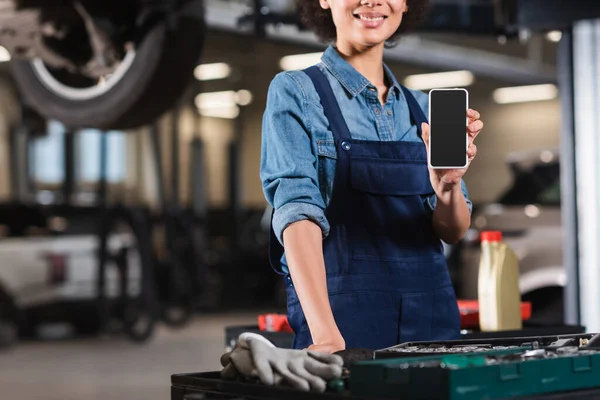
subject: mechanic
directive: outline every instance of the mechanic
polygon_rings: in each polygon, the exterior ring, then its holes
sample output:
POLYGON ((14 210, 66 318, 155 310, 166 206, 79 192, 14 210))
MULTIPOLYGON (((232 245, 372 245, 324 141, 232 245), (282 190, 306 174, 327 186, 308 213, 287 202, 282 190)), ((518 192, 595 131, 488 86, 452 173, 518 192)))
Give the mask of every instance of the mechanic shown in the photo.
MULTIPOLYGON (((425 16, 428 1, 422 0, 299 0, 297 4, 306 25, 325 41, 333 42, 325 51, 320 63, 304 71, 284 71, 275 76, 269 88, 263 124, 260 174, 265 197, 274 210, 272 218, 271 261, 274 268, 285 275, 289 322, 295 333, 293 348, 333 353, 348 348, 381 349, 406 341, 456 339, 459 335, 460 321, 458 306, 444 257, 442 241, 453 245, 463 237, 470 225, 472 206, 462 178, 467 169, 430 169, 427 162, 428 126, 427 122, 428 94, 401 86, 383 60, 384 46, 417 24, 425 16)), ((477 111, 468 109, 468 152, 469 166, 476 153, 475 138, 484 126, 477 111)))

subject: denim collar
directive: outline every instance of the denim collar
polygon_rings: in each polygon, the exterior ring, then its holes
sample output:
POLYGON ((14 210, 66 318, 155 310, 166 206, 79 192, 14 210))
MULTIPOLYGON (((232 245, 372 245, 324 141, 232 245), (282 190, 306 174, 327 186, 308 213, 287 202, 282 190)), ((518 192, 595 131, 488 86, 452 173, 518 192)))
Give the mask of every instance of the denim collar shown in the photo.
MULTIPOLYGON (((373 86, 366 78, 344 59, 333 46, 329 46, 322 55, 322 62, 329 71, 344 87, 354 98, 356 96, 367 88, 373 86)), ((397 98, 401 95, 401 86, 394 75, 384 62, 384 71, 388 82, 391 82, 391 86, 397 98)))

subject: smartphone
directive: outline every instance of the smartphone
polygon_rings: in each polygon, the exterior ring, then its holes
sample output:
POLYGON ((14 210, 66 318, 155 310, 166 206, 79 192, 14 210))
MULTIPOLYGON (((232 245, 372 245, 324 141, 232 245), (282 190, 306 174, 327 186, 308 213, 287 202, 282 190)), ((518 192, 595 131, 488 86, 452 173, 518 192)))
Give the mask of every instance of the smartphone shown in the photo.
POLYGON ((428 159, 431 168, 440 169, 465 168, 468 164, 468 135, 467 131, 468 121, 467 111, 468 107, 468 93, 466 89, 460 88, 452 88, 448 89, 432 89, 429 93, 429 120, 430 130, 428 159))

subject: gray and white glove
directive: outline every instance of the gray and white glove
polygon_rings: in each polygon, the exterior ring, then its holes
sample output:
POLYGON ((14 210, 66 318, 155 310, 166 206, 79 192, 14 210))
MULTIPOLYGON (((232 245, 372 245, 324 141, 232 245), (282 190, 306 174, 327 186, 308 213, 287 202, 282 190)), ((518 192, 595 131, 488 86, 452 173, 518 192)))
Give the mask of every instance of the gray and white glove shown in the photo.
POLYGON ((333 379, 340 378, 342 374, 343 360, 340 356, 336 355, 303 350, 296 350, 277 348, 272 343, 262 336, 254 333, 242 333, 239 338, 238 343, 232 352, 224 354, 221 358, 221 363, 224 368, 221 373, 223 379, 235 379, 240 375, 252 378, 259 378, 264 385, 277 385, 286 384, 298 390, 318 392, 322 393, 326 390, 328 381, 333 379))

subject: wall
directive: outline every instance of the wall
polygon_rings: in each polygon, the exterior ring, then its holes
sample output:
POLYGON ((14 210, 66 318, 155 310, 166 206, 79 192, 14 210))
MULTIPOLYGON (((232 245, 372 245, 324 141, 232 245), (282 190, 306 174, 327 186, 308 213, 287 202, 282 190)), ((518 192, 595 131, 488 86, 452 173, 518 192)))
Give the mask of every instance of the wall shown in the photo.
POLYGON ((561 117, 560 102, 556 100, 551 101, 505 105, 499 105, 484 101, 478 103, 476 98, 474 104, 481 113, 485 125, 483 130, 476 140, 478 148, 478 155, 469 169, 465 178, 472 200, 479 202, 486 202, 495 200, 511 182, 511 177, 505 162, 506 155, 513 151, 546 147, 558 147, 560 143, 561 117))

